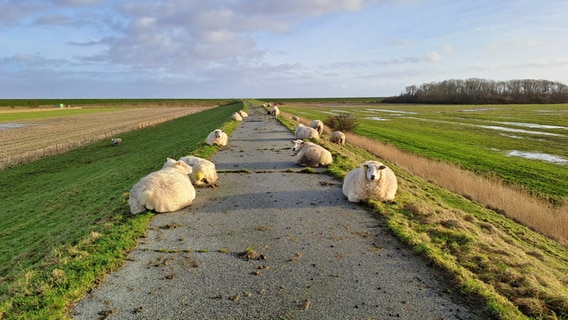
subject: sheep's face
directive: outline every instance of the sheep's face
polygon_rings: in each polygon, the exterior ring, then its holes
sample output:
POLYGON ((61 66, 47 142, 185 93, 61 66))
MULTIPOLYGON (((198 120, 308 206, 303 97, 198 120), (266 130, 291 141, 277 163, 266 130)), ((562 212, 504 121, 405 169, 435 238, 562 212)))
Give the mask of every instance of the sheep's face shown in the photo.
POLYGON ((222 130, 218 129, 216 129, 215 132, 215 137, 217 138, 221 138, 222 134, 222 130))
POLYGON ((295 153, 296 153, 300 150, 304 143, 304 141, 300 139, 296 140, 293 140, 291 141, 293 145, 292 147, 292 151, 295 153))
POLYGON ((387 167, 380 163, 365 163, 363 167, 364 167, 366 175, 366 179, 370 181, 376 181, 380 180, 382 172, 382 170, 386 168, 387 167))

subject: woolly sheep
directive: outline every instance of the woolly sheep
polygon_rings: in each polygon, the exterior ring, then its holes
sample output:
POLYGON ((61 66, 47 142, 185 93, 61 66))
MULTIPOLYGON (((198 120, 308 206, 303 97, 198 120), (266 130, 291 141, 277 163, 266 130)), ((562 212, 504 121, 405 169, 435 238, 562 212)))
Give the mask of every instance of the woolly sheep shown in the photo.
POLYGON ((243 110, 241 110, 238 112, 242 118, 244 118, 248 117, 248 113, 247 113, 243 110))
POLYGON ((298 122, 300 121, 299 117, 294 115, 294 116, 291 117, 292 120, 298 122))
POLYGON ((381 163, 376 161, 367 161, 360 166, 352 170, 345 176, 342 189, 344 194, 350 202, 358 202, 371 200, 386 201, 394 200, 398 185, 396 176, 392 170, 381 163))
POLYGON ((297 139, 291 141, 293 145, 292 150, 295 155, 295 162, 300 165, 311 167, 315 167, 326 166, 332 163, 332 156, 330 152, 322 147, 316 144, 297 139))
POLYGON ((310 127, 305 126, 302 124, 298 124, 295 129, 295 138, 298 139, 319 139, 319 136, 318 131, 310 127))
POLYGON ((238 112, 236 112, 232 114, 231 119, 237 121, 243 121, 242 117, 241 116, 238 112))
POLYGON ((340 131, 335 131, 331 134, 330 139, 330 141, 334 143, 338 144, 342 146, 345 144, 346 138, 344 133, 340 131))
POLYGON ((193 156, 186 156, 179 159, 192 167, 192 172, 188 175, 194 185, 200 187, 213 185, 218 179, 218 176, 216 171, 216 167, 214 163, 208 160, 193 156))
POLYGON ((278 107, 279 106, 274 106, 269 110, 271 111, 269 111, 271 115, 273 115, 276 119, 280 113, 280 111, 278 107))
POLYGON ((211 132, 208 136, 205 142, 209 145, 213 145, 226 146, 228 142, 228 136, 225 132, 220 129, 215 129, 215 130, 211 132))
POLYGON ((131 188, 128 203, 132 214, 136 214, 149 210, 153 210, 159 213, 177 211, 190 205, 197 195, 188 175, 192 172, 192 168, 183 161, 178 161, 168 158, 162 169, 151 173, 144 177, 131 188))
POLYGON ((121 145, 122 143, 122 139, 120 138, 112 138, 111 141, 112 144, 115 145, 121 145))
POLYGON ((322 121, 320 120, 313 120, 309 126, 317 130, 318 134, 321 135, 323 133, 324 125, 322 121))

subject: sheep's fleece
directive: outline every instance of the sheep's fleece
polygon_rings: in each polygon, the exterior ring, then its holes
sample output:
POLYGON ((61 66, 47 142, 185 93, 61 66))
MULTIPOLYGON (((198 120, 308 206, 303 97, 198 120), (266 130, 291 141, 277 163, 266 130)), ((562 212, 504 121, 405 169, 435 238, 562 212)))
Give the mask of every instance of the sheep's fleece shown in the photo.
POLYGON ((153 210, 159 213, 177 211, 185 207, 190 205, 196 196, 195 190, 188 175, 192 172, 192 168, 183 161, 178 161, 168 158, 162 169, 151 173, 144 177, 132 187, 128 201, 132 215, 149 210, 153 210))
POLYGON ((216 167, 214 163, 208 160, 193 156, 186 156, 179 159, 188 164, 193 169, 189 176, 193 184, 198 187, 209 186, 213 185, 218 180, 218 176, 216 171, 216 167))
POLYGON ((291 140, 293 145, 292 150, 295 155, 295 162, 300 165, 311 167, 315 167, 326 166, 332 163, 332 156, 330 152, 324 148, 316 144, 309 142, 305 142, 302 140, 291 140))
POLYGON ((394 200, 398 185, 396 176, 392 170, 381 163, 376 161, 367 161, 358 167, 348 172, 344 179, 343 186, 343 194, 347 197, 350 202, 358 202, 371 200, 386 201, 394 200))
POLYGON ((228 142, 228 136, 223 130, 219 129, 214 129, 208 136, 205 142, 209 145, 213 145, 226 146, 228 142))

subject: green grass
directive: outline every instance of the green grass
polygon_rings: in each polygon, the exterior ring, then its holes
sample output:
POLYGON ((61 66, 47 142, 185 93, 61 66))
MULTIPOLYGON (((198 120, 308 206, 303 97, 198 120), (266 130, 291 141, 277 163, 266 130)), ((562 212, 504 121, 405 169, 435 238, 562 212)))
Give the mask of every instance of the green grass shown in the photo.
POLYGON ((506 155, 511 151, 535 152, 555 155, 568 160, 568 104, 554 105, 504 105, 472 106, 468 105, 446 106, 429 105, 347 104, 340 106, 333 106, 302 104, 296 106, 291 103, 280 107, 283 111, 310 119, 326 119, 332 114, 347 112, 358 118, 359 125, 355 133, 393 145, 404 151, 455 164, 468 170, 488 176, 495 176, 511 184, 522 186, 540 197, 548 199, 553 203, 561 203, 568 198, 568 163, 551 163, 506 155), (520 122, 558 127, 538 128, 529 128, 516 124, 520 122), (546 134, 532 134, 518 130, 540 131, 546 134), (500 130, 493 129, 481 126, 495 126, 505 128, 500 130), (502 130, 517 130, 512 132, 502 130))
POLYGON ((79 105, 101 105, 124 104, 150 104, 181 103, 201 104, 202 103, 210 104, 212 103, 222 105, 228 104, 232 99, 126 99, 128 98, 120 99, 84 99, 80 98, 62 99, 40 99, 0 99, 0 107, 9 107, 13 108, 18 107, 26 107, 53 106, 62 103, 66 105, 76 106, 79 105))
POLYGON ((8 122, 42 118, 52 118, 66 116, 79 115, 102 112, 115 111, 123 110, 126 108, 81 108, 79 109, 55 109, 47 111, 34 111, 28 112, 6 113, 0 113, 0 122, 8 122))
POLYGON ((121 136, 126 143, 118 147, 109 145, 107 141, 91 144, 63 154, 0 171, 0 194, 2 198, 0 233, 0 319, 59 319, 63 317, 65 305, 78 298, 104 274, 122 264, 126 250, 132 247, 136 240, 143 232, 150 218, 149 213, 131 217, 126 200, 129 190, 141 177, 161 168, 167 157, 177 158, 189 154, 209 158, 218 147, 205 145, 206 136, 214 129, 221 128, 230 133, 238 124, 233 121, 227 122, 232 113, 242 108, 242 103, 235 103, 194 114, 152 127, 127 133, 121 136))
MULTIPOLYGON (((378 159, 386 163, 397 174, 399 185, 396 201, 388 203, 371 201, 367 204, 380 216, 385 218, 389 228, 402 242, 410 246, 416 254, 424 256, 447 275, 447 281, 459 292, 474 301, 482 301, 484 318, 493 319, 568 319, 568 248, 481 205, 417 177, 383 159, 378 159)), ((343 148, 331 143, 325 137, 320 140, 314 140, 332 152, 334 162, 328 167, 328 171, 339 178, 343 178, 349 170, 369 159, 377 159, 374 155, 348 143, 343 148)), ((296 123, 282 117, 280 121, 293 131, 296 123)), ((314 119, 311 109, 302 109, 295 112, 306 111, 302 116, 314 119)))

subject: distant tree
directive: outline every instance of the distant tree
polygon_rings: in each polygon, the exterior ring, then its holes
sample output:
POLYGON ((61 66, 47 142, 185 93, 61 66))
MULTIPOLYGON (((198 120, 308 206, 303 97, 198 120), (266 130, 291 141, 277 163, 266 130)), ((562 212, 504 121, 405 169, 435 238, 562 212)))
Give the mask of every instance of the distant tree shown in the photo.
POLYGON ((454 104, 490 104, 517 103, 521 104, 526 103, 568 103, 568 86, 562 83, 545 80, 534 80, 530 79, 503 81, 495 81, 476 78, 471 78, 464 80, 447 80, 437 83, 433 82, 423 84, 418 87, 414 85, 406 87, 406 91, 398 96, 386 98, 381 101, 385 103, 431 103, 454 104))

